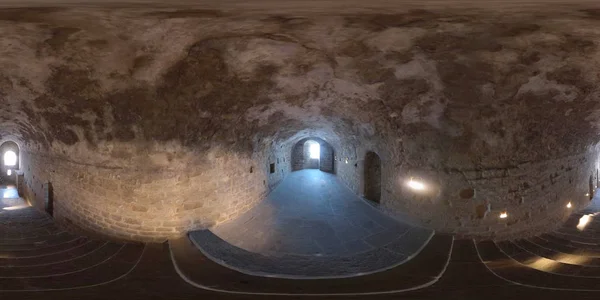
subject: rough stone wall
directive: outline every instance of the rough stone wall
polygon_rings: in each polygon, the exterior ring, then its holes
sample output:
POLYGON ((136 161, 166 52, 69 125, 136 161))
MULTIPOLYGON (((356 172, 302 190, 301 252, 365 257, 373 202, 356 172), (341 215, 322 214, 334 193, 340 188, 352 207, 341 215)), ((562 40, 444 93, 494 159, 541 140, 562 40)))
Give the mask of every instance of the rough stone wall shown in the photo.
POLYGON ((555 159, 526 163, 504 168, 448 170, 444 172, 418 170, 406 170, 405 173, 420 177, 430 187, 427 193, 417 193, 389 178, 384 184, 383 200, 387 208, 393 211, 402 211, 409 215, 425 220, 427 208, 443 205, 453 217, 426 221, 425 226, 451 229, 451 232, 464 236, 501 238, 510 237, 517 231, 523 236, 551 230, 561 223, 572 212, 586 207, 590 202, 588 184, 585 179, 595 175, 598 165, 598 148, 586 152, 555 159), (421 204, 421 208, 409 209, 401 201, 392 201, 399 196, 421 204), (499 219, 500 212, 507 212, 509 216, 505 219, 499 219), (571 201, 574 208, 565 207, 571 201))
POLYGON ((335 149, 335 173, 357 194, 363 193, 363 157, 368 150, 379 153, 382 163, 382 209, 394 215, 412 219, 434 229, 479 237, 507 237, 550 229, 566 217, 565 202, 570 199, 578 210, 585 205, 592 171, 597 169, 600 118, 598 10, 564 7, 555 11, 534 10, 517 14, 482 10, 384 10, 366 13, 268 14, 182 9, 72 9, 0 10, 0 102, 0 137, 19 141, 30 162, 24 176, 35 199, 46 181, 54 183, 56 218, 90 229, 125 238, 158 240, 227 220, 254 205, 291 170, 290 159, 294 143, 309 137, 320 137, 335 149), (421 193, 409 190, 404 182, 412 176, 422 178, 428 189, 421 193), (500 221, 496 214, 507 209, 509 217, 500 221))
POLYGON ((301 170, 304 168, 305 164, 305 155, 304 148, 305 148, 303 143, 298 143, 292 147, 291 164, 293 172, 294 171, 301 170))
POLYGON ((250 208, 267 194, 269 186, 274 187, 280 179, 267 175, 268 170, 264 168, 257 168, 250 174, 250 168, 256 162, 249 159, 234 159, 230 156, 215 154, 211 161, 197 166, 187 166, 190 170, 183 172, 176 169, 149 170, 135 170, 109 166, 84 164, 71 161, 66 158, 55 158, 27 152, 24 157, 25 166, 25 182, 28 186, 26 197, 40 209, 44 208, 44 183, 51 182, 54 190, 54 215, 58 222, 69 226, 73 224, 82 228, 124 239, 162 241, 166 237, 177 236, 188 230, 207 227, 230 219, 250 208))
POLYGON ((269 191, 273 190, 277 185, 279 183, 291 172, 290 155, 288 149, 283 147, 282 145, 274 144, 269 152, 268 164, 266 168, 269 173, 268 181, 269 191), (274 164, 275 173, 270 173, 270 165, 274 164))
POLYGON ((319 169, 324 172, 334 173, 334 151, 333 147, 325 142, 321 142, 320 145, 320 158, 319 169))

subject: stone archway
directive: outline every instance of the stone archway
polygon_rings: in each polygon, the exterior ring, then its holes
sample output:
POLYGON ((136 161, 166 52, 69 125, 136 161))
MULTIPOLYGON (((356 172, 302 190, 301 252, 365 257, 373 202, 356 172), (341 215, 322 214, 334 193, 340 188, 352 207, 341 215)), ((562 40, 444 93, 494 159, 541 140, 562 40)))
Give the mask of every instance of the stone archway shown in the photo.
POLYGON ((295 171, 305 169, 318 169, 325 172, 334 173, 334 151, 333 147, 323 140, 319 138, 306 138, 296 143, 292 150, 291 159, 292 171, 295 171), (311 147, 313 150, 315 145, 318 145, 318 157, 313 157, 311 154, 311 147))
POLYGON ((376 203, 380 203, 381 199, 381 160, 379 156, 374 152, 366 152, 364 163, 364 194, 365 198, 371 201, 376 203))

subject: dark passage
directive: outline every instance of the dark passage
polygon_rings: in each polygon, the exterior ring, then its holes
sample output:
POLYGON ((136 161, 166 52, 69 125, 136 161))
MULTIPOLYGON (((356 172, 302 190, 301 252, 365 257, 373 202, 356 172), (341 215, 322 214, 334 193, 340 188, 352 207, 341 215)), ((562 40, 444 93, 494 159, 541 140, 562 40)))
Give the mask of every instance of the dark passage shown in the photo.
POLYGON ((376 153, 372 152, 368 152, 365 157, 364 168, 364 181, 365 179, 364 192, 365 198, 376 203, 380 203, 381 197, 381 161, 379 157, 376 153))

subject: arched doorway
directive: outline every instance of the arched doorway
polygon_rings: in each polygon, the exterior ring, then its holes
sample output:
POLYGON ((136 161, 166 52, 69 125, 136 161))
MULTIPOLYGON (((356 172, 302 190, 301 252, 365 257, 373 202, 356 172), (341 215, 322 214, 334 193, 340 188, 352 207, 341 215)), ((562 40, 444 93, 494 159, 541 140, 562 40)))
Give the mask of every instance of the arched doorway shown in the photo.
POLYGON ((590 201, 593 200, 594 194, 594 186, 593 175, 590 175, 589 182, 589 192, 588 194, 590 201))
POLYGON ((333 147, 323 140, 318 138, 305 138, 296 143, 292 149, 291 161, 292 171, 295 171, 305 169, 318 169, 325 172, 334 173, 334 158, 333 147))
POLYGON ((2 179, 2 185, 11 185, 16 183, 16 170, 19 170, 20 160, 19 149, 18 145, 14 142, 10 141, 6 141, 0 145, 0 179, 2 179))
POLYGON ((381 197, 381 161, 379 156, 374 152, 367 152, 365 157, 364 164, 364 194, 365 198, 376 203, 380 203, 381 197))

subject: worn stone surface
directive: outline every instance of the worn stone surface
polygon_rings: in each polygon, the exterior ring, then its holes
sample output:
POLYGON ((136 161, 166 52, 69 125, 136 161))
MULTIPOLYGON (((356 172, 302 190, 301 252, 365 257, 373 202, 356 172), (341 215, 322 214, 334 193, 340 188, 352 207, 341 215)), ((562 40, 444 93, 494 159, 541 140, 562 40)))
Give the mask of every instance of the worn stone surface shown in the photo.
MULTIPOLYGON (((269 256, 279 256, 285 254, 319 257, 324 256, 349 256, 386 246, 402 239, 412 226, 386 216, 360 199, 341 183, 335 175, 312 169, 292 172, 264 201, 234 220, 221 224, 210 229, 213 233, 226 242, 248 251, 269 256)), ((414 227, 413 231, 424 238, 415 251, 426 243, 433 233, 431 230, 414 227)), ((413 253, 401 252, 408 255, 413 253)), ((408 239, 413 239, 411 234, 408 239)), ((198 241, 201 246, 203 241, 198 241)))
POLYGON ((589 181, 598 182, 598 60, 599 20, 596 11, 578 5, 505 11, 493 9, 406 9, 399 5, 388 9, 375 5, 368 13, 335 9, 316 11, 298 3, 277 14, 267 10, 217 10, 163 9, 148 7, 110 9, 84 8, 0 9, 0 139, 17 141, 21 148, 21 165, 29 198, 38 207, 43 200, 43 184, 50 181, 54 187, 55 217, 61 222, 130 239, 159 240, 226 221, 250 209, 291 171, 291 147, 304 138, 318 137, 333 146, 335 172, 356 194, 364 194, 364 156, 369 150, 378 153, 382 162, 381 209, 394 215, 402 215, 430 228, 469 236, 498 238, 540 232, 556 226, 569 214, 564 205, 570 200, 577 210, 589 203, 589 181), (421 178, 428 188, 420 194, 408 189, 404 182, 411 177, 421 178), (479 219, 477 207, 489 205, 489 213, 479 219), (472 198, 460 197, 465 188, 477 191, 472 198), (508 219, 498 219, 500 211, 508 211, 508 219))

